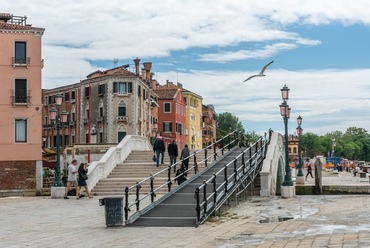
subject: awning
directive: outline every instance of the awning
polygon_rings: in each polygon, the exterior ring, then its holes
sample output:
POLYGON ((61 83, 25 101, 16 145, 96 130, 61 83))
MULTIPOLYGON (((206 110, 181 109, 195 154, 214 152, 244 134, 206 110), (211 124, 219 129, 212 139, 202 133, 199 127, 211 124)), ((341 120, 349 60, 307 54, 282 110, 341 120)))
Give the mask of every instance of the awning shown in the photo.
POLYGON ((43 163, 43 167, 49 167, 53 168, 57 166, 55 165, 57 164, 46 161, 42 161, 43 163))
POLYGON ((47 157, 56 155, 56 151, 55 153, 54 151, 47 148, 43 148, 42 153, 43 157, 47 157))

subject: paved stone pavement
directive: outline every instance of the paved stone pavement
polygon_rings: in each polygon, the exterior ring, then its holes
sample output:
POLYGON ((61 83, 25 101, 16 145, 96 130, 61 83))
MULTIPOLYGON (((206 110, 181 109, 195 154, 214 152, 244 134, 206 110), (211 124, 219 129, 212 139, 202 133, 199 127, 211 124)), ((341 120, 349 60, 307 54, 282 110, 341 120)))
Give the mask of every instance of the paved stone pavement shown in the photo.
MULTIPOLYGON (((304 247, 370 247, 370 197, 366 195, 331 196, 299 196, 285 200, 278 197, 255 197, 251 200, 235 206, 232 202, 231 208, 220 216, 212 217, 210 221, 196 228, 140 228, 126 227, 106 228, 105 223, 104 207, 100 207, 98 203, 99 196, 92 199, 84 198, 78 200, 50 199, 50 197, 16 197, 0 198, 0 247, 207 247, 304 247)), ((360 178, 352 178, 353 182, 360 178)))

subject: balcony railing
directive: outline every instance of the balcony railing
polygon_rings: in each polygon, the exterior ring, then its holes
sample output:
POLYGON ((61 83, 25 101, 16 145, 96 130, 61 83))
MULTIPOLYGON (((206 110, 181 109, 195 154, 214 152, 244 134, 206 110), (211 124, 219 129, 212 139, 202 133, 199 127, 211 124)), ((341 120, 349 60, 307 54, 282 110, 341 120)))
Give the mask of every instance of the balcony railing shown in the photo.
POLYGON ((14 108, 17 105, 27 105, 28 108, 30 104, 30 91, 24 90, 12 90, 12 103, 14 108))
POLYGON ((161 134, 163 138, 176 138, 176 133, 162 132, 161 134))
POLYGON ((89 120, 88 118, 84 119, 83 118, 83 123, 86 124, 88 124, 89 120))
POLYGON ((103 122, 104 121, 104 117, 102 116, 98 117, 97 118, 97 122, 103 122))
POLYGON ((12 57, 12 63, 13 67, 20 66, 27 66, 27 68, 29 67, 30 63, 30 58, 28 57, 12 57))
POLYGON ((75 121, 71 121, 70 123, 69 121, 69 126, 75 126, 75 121))
POLYGON ((116 116, 116 121, 126 121, 127 123, 128 119, 128 116, 116 116))

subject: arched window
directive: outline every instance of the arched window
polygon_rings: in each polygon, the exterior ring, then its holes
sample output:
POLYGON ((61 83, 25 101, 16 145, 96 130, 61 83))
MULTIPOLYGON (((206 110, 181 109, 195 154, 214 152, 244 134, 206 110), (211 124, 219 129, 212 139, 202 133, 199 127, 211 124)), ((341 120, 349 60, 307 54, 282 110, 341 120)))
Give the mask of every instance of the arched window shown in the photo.
POLYGON ((297 149, 295 147, 293 150, 293 153, 297 153, 297 149))
POLYGON ((288 148, 288 153, 291 153, 291 148, 288 148))
POLYGON ((120 125, 118 129, 117 134, 118 143, 120 143, 124 137, 125 137, 127 133, 126 130, 127 130, 125 126, 124 125, 120 125))
POLYGON ((126 105, 127 104, 123 101, 120 101, 118 105, 118 116, 127 116, 126 105))
POLYGON ((73 106, 71 110, 71 121, 75 122, 76 121, 75 114, 75 107, 73 106))

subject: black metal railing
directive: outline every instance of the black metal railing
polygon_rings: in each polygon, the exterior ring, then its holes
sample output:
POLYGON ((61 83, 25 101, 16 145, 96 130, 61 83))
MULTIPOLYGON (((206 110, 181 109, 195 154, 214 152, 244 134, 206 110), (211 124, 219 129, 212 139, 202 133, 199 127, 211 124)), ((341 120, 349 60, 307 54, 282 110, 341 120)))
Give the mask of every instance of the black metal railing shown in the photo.
POLYGON ((29 65, 30 63, 30 58, 28 57, 12 57, 12 64, 15 65, 29 65))
POLYGON ((22 103, 20 104, 26 103, 30 103, 30 91, 28 90, 13 90, 12 93, 12 102, 13 104, 22 103))
MULTIPOLYGON (((195 193, 196 204, 197 224, 202 224, 213 212, 217 211, 228 198, 242 185, 245 189, 254 182, 254 180, 257 176, 262 166, 262 162, 266 155, 267 147, 271 138, 272 130, 269 130, 268 139, 267 139, 266 134, 249 147, 242 151, 242 153, 236 157, 230 162, 224 165, 219 171, 215 172, 211 178, 206 181, 200 186, 196 188, 195 193), (248 160, 245 160, 246 153, 248 156, 248 160), (256 151, 252 154, 252 150, 256 151)), ((242 133, 240 140, 240 144, 244 142, 244 144, 248 143, 245 136, 242 133)))
POLYGON ((206 167, 220 156, 220 152, 223 155, 226 148, 230 151, 230 148, 238 144, 239 139, 237 131, 234 131, 212 144, 206 147, 199 151, 195 152, 189 156, 185 158, 183 158, 175 164, 168 166, 168 168, 162 170, 154 174, 152 174, 147 178, 139 182, 139 181, 134 185, 125 188, 125 220, 127 224, 133 221, 129 219, 128 215, 132 207, 136 205, 136 213, 132 214, 134 220, 139 217, 142 213, 140 211, 140 203, 146 198, 150 197, 151 203, 155 203, 156 193, 163 188, 167 187, 168 192, 170 192, 172 187, 173 182, 177 180, 181 177, 188 174, 193 169, 195 174, 200 173, 198 168, 200 164, 204 164, 206 167), (171 177, 171 171, 175 168, 184 165, 184 160, 190 160, 193 159, 194 163, 192 167, 189 168, 182 173, 176 176, 175 174, 171 177), (155 178, 167 178, 166 182, 155 186, 155 178), (204 159, 197 163, 197 155, 204 151, 204 159), (129 196, 135 194, 136 198, 133 203, 129 204, 129 196), (208 153, 206 149, 213 148, 213 153, 208 153), (222 144, 220 148, 216 150, 217 144, 222 144), (140 194, 145 194, 141 197, 140 199, 140 194), (146 189, 146 192, 143 190, 146 189))

